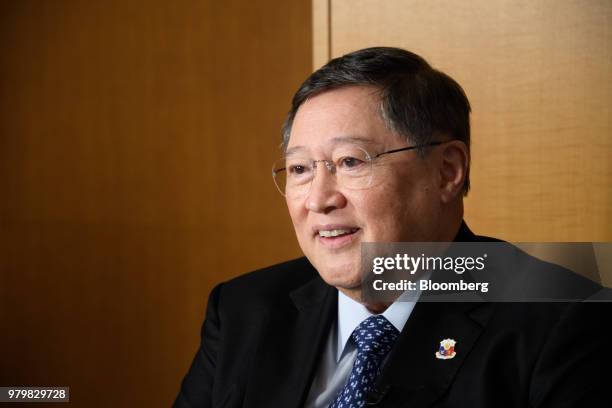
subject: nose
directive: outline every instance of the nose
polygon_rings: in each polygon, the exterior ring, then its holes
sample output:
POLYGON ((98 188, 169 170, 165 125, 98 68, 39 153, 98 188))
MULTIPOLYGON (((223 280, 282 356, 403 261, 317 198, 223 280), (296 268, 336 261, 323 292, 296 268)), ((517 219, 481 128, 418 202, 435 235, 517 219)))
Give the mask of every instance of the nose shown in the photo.
POLYGON ((334 173, 335 169, 326 162, 318 164, 310 188, 305 204, 308 210, 319 213, 329 213, 335 209, 342 208, 346 205, 346 198, 339 189, 336 177, 334 173))

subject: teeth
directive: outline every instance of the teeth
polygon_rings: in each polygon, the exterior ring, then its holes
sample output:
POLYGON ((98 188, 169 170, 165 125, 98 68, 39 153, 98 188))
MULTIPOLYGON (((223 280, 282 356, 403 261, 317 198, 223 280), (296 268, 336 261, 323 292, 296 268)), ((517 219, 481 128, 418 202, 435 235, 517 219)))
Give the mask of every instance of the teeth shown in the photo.
POLYGON ((332 230, 320 230, 318 234, 322 237, 335 237, 353 232, 356 231, 353 229, 336 229, 332 230))

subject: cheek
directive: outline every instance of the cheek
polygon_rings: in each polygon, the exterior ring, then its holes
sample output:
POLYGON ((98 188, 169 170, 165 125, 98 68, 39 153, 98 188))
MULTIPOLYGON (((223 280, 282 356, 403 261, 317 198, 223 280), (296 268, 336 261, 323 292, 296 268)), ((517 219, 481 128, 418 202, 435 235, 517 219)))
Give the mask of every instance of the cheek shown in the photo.
POLYGON ((299 239, 302 231, 305 227, 306 223, 306 213, 302 208, 304 207, 299 204, 300 203, 287 201, 287 205, 288 211, 294 227, 296 234, 299 239))
POLYGON ((432 221, 437 213, 433 190, 427 182, 415 182, 408 179, 397 178, 390 182, 380 185, 353 199, 358 217, 366 226, 366 240, 381 241, 411 241, 425 238, 422 232, 427 230, 425 224, 432 221))
POLYGON ((381 238, 383 233, 390 231, 398 214, 399 204, 395 199, 395 192, 387 186, 380 186, 355 195, 352 200, 355 215, 365 229, 366 237, 367 240, 377 240, 381 238))
POLYGON ((294 203, 287 200, 286 203, 289 214, 292 221, 295 224, 296 217, 298 216, 298 210, 294 203))

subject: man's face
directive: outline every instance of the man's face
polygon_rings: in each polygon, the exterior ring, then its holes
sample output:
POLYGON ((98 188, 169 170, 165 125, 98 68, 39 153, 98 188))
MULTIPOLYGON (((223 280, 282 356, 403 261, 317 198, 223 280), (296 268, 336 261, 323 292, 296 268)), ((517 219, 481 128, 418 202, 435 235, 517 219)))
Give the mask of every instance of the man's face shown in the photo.
MULTIPOLYGON (((351 189, 338 185, 336 176, 332 175, 323 164, 319 163, 314 179, 307 194, 298 198, 287 197, 287 204, 301 249, 327 283, 355 296, 360 294, 361 242, 438 241, 440 202, 438 188, 440 180, 435 154, 431 153, 425 158, 418 157, 415 151, 405 151, 382 156, 373 163, 371 183, 367 189, 351 189), (335 234, 345 232, 343 235, 327 237, 333 229, 335 234)), ((387 128, 380 115, 380 97, 375 88, 362 86, 350 86, 324 92, 306 101, 299 109, 294 120, 287 149, 291 154, 316 160, 333 159, 339 150, 347 150, 347 146, 359 146, 373 157, 382 152, 408 146, 407 141, 387 128)))

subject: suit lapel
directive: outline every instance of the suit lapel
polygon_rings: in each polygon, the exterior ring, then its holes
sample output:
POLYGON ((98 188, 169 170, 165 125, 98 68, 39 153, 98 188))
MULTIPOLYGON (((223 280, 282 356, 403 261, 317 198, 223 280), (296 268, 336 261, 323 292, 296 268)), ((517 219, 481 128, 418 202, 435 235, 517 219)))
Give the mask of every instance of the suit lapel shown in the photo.
POLYGON ((337 290, 329 286, 317 276, 308 283, 291 293, 286 305, 267 313, 265 324, 255 357, 255 370, 259 375, 251 379, 245 397, 245 406, 254 407, 270 406, 292 408, 302 407, 309 390, 314 373, 337 310, 337 290))
POLYGON ((474 345, 491 314, 492 305, 484 303, 432 303, 417 303, 388 360, 388 364, 384 367, 378 382, 377 388, 380 392, 381 407, 401 407, 408 406, 412 408, 428 407, 441 397, 452 382, 457 371, 474 345), (455 358, 444 360, 435 357, 441 340, 452 338, 457 342, 455 348, 456 353, 455 358))

